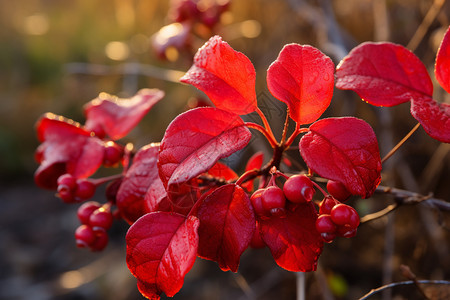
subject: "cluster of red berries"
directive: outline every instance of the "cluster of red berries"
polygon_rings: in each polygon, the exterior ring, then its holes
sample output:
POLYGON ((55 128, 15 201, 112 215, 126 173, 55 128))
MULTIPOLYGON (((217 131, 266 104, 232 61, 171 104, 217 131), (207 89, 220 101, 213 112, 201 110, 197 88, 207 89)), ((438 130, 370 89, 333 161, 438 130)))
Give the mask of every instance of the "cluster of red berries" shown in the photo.
POLYGON ((80 206, 77 212, 77 216, 82 224, 75 230, 75 237, 77 246, 81 248, 89 248, 93 251, 99 251, 105 248, 109 239, 106 231, 112 226, 113 220, 113 215, 111 212, 109 204, 102 205, 95 201, 89 201, 80 206))
POLYGON ((215 1, 207 0, 172 0, 171 6, 171 10, 169 15, 171 19, 177 22, 185 22, 187 21, 192 22, 196 21, 210 28, 214 27, 220 20, 221 14, 228 10, 230 2, 229 0, 213 0, 215 1))
POLYGON ((285 214, 286 201, 289 201, 293 203, 305 203, 311 201, 315 193, 314 184, 306 175, 295 175, 288 178, 282 189, 275 184, 271 184, 267 187, 256 190, 252 195, 250 199, 254 209, 257 215, 262 218, 281 217, 285 214))
POLYGON ((104 144, 104 148, 103 165, 107 167, 112 167, 117 165, 122 159, 124 155, 124 147, 118 144, 113 141, 109 141, 104 144))
MULTIPOLYGON (((324 198, 319 204, 319 215, 316 222, 316 228, 325 242, 332 242, 337 236, 349 238, 355 236, 360 222, 359 216, 355 209, 348 205, 341 203, 347 200, 352 195, 341 182, 329 180, 327 184, 327 189, 329 194, 324 193, 324 198)), ((286 206, 289 202, 294 204, 311 202, 315 193, 316 186, 310 178, 305 175, 295 175, 288 178, 284 184, 283 188, 278 187, 272 179, 267 187, 256 190, 252 195, 250 199, 253 207, 257 216, 262 219, 267 219, 273 217, 281 217, 285 216, 286 210, 286 206)))
POLYGON ((84 178, 77 178, 69 174, 63 174, 58 178, 57 183, 57 192, 59 197, 66 203, 78 203, 88 199, 92 197, 95 193, 96 188, 96 184, 91 180, 84 178))

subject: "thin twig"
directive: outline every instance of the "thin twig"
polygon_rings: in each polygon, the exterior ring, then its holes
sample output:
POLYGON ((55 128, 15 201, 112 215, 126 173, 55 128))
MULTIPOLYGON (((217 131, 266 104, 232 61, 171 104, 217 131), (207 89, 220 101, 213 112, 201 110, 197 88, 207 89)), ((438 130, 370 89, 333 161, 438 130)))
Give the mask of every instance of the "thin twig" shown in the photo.
MULTIPOLYGON (((411 280, 412 281, 405 281, 388 284, 372 290, 368 293, 362 297, 357 300, 365 300, 374 295, 384 290, 395 287, 403 285, 411 285, 415 284, 415 282, 411 280)), ((417 280, 417 283, 423 284, 450 285, 450 281, 442 280, 417 280)))
POLYGON ((417 123, 405 137, 399 142, 398 142, 396 146, 390 150, 388 154, 385 155, 381 161, 381 163, 383 163, 388 159, 403 145, 416 130, 420 127, 420 123, 417 123))

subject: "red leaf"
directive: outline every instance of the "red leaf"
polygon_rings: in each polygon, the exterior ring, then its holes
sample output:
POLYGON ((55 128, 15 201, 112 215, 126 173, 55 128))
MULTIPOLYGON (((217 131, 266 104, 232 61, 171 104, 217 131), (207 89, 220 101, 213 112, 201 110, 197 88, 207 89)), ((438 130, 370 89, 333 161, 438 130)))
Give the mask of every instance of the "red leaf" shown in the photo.
POLYGON ((130 224, 136 221, 140 217, 149 212, 152 211, 148 206, 145 200, 145 196, 152 183, 159 180, 159 176, 157 167, 158 151, 159 150, 158 145, 150 144, 141 148, 135 155, 132 165, 128 170, 119 189, 117 196, 117 206, 125 220, 130 224))
POLYGON ((324 178, 335 180, 343 183, 350 192, 355 195, 359 195, 366 198, 373 194, 381 179, 381 163, 377 139, 371 127, 365 121, 351 117, 345 117, 343 118, 330 118, 320 120, 311 125, 307 134, 302 137, 299 145, 301 154, 309 168, 324 178))
POLYGON ((150 213, 142 217, 133 224, 129 229, 126 236, 127 248, 127 255, 126 259, 128 267, 131 272, 138 280, 138 288, 143 295, 151 299, 159 299, 159 295, 163 292, 168 296, 171 297, 179 291, 183 284, 184 278, 187 273, 192 267, 195 261, 198 243, 198 238, 197 229, 199 225, 198 219, 192 216, 188 218, 177 214, 162 212, 150 213))
POLYGON ((288 105, 290 116, 293 120, 300 124, 308 124, 317 120, 329 106, 333 94, 334 82, 334 65, 330 58, 315 48, 307 45, 289 44, 282 49, 277 59, 272 63, 267 72, 267 82, 269 90, 274 96, 288 105))
POLYGON ((198 255, 204 258, 216 261, 224 272, 229 270, 236 272, 238 268, 240 257, 250 243, 255 229, 255 216, 248 196, 242 188, 234 184, 228 184, 218 188, 200 201, 196 214, 200 221, 200 225, 198 230, 199 236, 199 244, 198 255))
POLYGON ((127 99, 122 99, 102 92, 98 97, 85 105, 84 110, 87 120, 85 126, 90 130, 94 131, 102 139, 106 133, 112 140, 117 140, 127 135, 139 122, 145 115, 157 102, 163 98, 165 92, 155 89, 141 89, 134 97, 127 99))
POLYGON ((435 101, 430 97, 418 97, 411 100, 411 113, 421 124, 426 132, 433 138, 442 142, 450 143, 450 105, 445 103, 439 103, 435 101))
POLYGON ((200 174, 206 172, 220 159, 228 156, 244 147, 250 141, 251 133, 238 115, 215 108, 209 107, 201 107, 185 112, 174 119, 168 127, 166 131, 160 146, 160 153, 158 163, 160 177, 166 188, 171 189, 186 182, 200 174))
POLYGON ((255 89, 255 84, 256 74, 253 66, 249 59, 243 54, 236 51, 232 48, 218 36, 214 36, 201 48, 199 49, 194 58, 194 64, 179 81, 193 85, 207 94, 216 107, 237 114, 242 115, 250 113, 256 110, 257 104, 255 89))
MULTIPOLYGON (((262 151, 259 151, 250 157, 246 165, 245 171, 247 171, 257 169, 261 169, 263 163, 264 155, 262 151)), ((254 180, 252 179, 241 184, 241 186, 249 192, 251 192, 253 189, 254 180)))
POLYGON ((442 87, 450 94, 450 25, 445 34, 438 51, 436 58, 435 71, 435 75, 437 80, 442 87))
POLYGON ((94 174, 101 165, 103 160, 104 151, 103 142, 95 137, 91 137, 89 132, 80 126, 80 124, 66 118, 49 113, 47 113, 40 118, 37 123, 37 131, 38 139, 42 142, 37 151, 38 162, 41 164, 35 174, 35 180, 36 184, 43 188, 56 189, 57 185, 56 181, 59 176, 65 173, 69 173, 78 178, 84 178, 94 174))
POLYGON ((433 93, 433 86, 426 68, 420 60, 410 51, 403 46, 391 43, 380 43, 366 42, 353 49, 340 63, 337 68, 336 75, 337 76, 336 87, 341 89, 350 90, 354 90, 365 101, 376 106, 394 106, 411 100, 411 98, 418 97, 425 95, 431 96, 433 93))
POLYGON ((226 165, 220 162, 216 162, 207 172, 207 174, 217 178, 222 179, 226 181, 237 180, 238 176, 233 170, 226 165))
POLYGON ((308 204, 300 204, 292 210, 287 210, 286 218, 281 218, 273 217, 269 219, 259 220, 259 229, 263 240, 270 250, 277 264, 288 271, 303 272, 315 271, 317 266, 317 261, 321 253, 323 246, 323 242, 319 233, 316 231, 315 224, 317 217, 317 213, 312 205, 308 204))

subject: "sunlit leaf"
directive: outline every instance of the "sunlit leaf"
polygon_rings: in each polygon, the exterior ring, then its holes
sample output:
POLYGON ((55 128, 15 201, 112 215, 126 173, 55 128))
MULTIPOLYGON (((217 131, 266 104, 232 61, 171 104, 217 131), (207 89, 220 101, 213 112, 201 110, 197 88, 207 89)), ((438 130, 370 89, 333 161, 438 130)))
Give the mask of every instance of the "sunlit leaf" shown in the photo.
POLYGON ((438 51, 436 58, 435 71, 436 79, 445 90, 450 94, 450 25, 445 34, 438 51))
POLYGON ((352 117, 344 117, 342 118, 332 118, 322 119, 311 125, 308 133, 301 138, 299 146, 301 154, 309 168, 321 176, 325 178, 341 182, 346 186, 347 190, 353 194, 366 198, 373 194, 381 179, 381 162, 377 139, 370 125, 362 120, 352 117))
POLYGON ((255 82, 256 74, 253 66, 249 59, 243 54, 231 48, 229 44, 225 42, 218 36, 214 36, 201 48, 199 49, 194 58, 194 64, 180 80, 185 83, 190 83, 207 94, 216 107, 239 115, 243 115, 255 111, 257 104, 255 89, 255 82))
POLYGON ((342 89, 355 91, 365 101, 373 105, 380 106, 394 106, 409 101, 415 97, 421 97, 424 95, 432 96, 433 92, 433 86, 426 68, 423 64, 411 51, 400 45, 385 42, 381 43, 366 42, 353 49, 339 64, 336 71, 336 87, 342 89))
POLYGON ((333 94, 334 82, 334 64, 330 58, 314 47, 306 45, 288 44, 282 49, 277 59, 272 63, 267 72, 267 82, 269 90, 274 96, 288 105, 290 117, 299 124, 308 124, 317 120, 329 106, 333 94))

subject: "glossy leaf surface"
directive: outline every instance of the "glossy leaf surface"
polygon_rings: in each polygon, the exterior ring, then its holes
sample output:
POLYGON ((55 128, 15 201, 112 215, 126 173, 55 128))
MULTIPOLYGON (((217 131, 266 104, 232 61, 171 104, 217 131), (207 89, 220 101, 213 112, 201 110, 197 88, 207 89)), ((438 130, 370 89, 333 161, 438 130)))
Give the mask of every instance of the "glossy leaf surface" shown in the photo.
POLYGON ((308 133, 301 138, 299 146, 301 154, 309 168, 324 178, 331 179, 343 183, 350 192, 354 195, 359 195, 364 198, 370 197, 380 182, 381 178, 381 163, 377 139, 371 127, 365 121, 352 117, 344 117, 342 118, 330 118, 320 120, 311 125, 308 133))
POLYGON ((240 115, 248 114, 256 110, 257 105, 255 89, 255 81, 256 75, 254 67, 248 58, 240 52, 234 50, 229 44, 225 42, 218 36, 213 36, 205 45, 199 49, 194 58, 194 64, 180 80, 185 83, 191 84, 204 92, 218 108, 240 115))
POLYGON ((98 97, 85 105, 84 110, 87 119, 85 127, 99 134, 102 139, 104 134, 108 135, 111 139, 116 140, 121 138, 128 134, 139 122, 145 115, 157 102, 163 98, 165 92, 155 89, 141 89, 134 97, 123 99, 102 92, 98 97))
POLYGON ((373 105, 380 106, 394 106, 409 101, 415 97, 421 97, 424 95, 432 96, 433 92, 433 86, 426 68, 423 64, 411 51, 400 45, 385 42, 381 43, 366 42, 353 49, 339 64, 336 71, 336 87, 342 89, 355 91, 363 100, 373 105))
POLYGON ((158 145, 149 144, 149 145, 142 147, 136 154, 131 166, 126 173, 117 195, 117 206, 125 220, 130 224, 137 220, 138 218, 151 211, 145 200, 145 196, 149 188, 154 182, 159 180, 157 165, 158 153, 159 149, 158 145))
POLYGON ((242 120, 238 115, 215 108, 207 107, 201 107, 185 112, 174 119, 168 127, 166 131, 160 146, 160 152, 158 164, 160 177, 167 190, 171 189, 186 182, 200 174, 205 172, 211 168, 219 159, 228 156, 244 147, 250 140, 251 136, 250 132, 242 120))
POLYGON ((434 100, 430 97, 417 97, 411 101, 411 113, 413 117, 417 119, 423 127, 426 132, 433 138, 442 142, 450 143, 450 105, 446 103, 439 103, 434 100))
POLYGON ((240 257, 251 241, 255 228, 255 216, 248 196, 242 188, 234 184, 230 184, 219 187, 200 201, 196 214, 200 221, 200 225, 198 231, 200 240, 198 253, 201 257, 218 262, 220 267, 224 272, 229 270, 236 272, 238 268, 240 257))
POLYGON ((436 78, 440 85, 450 94, 450 26, 447 30, 441 43, 436 57, 435 72, 436 78))
POLYGON ((269 248, 277 264, 281 267, 289 271, 298 272, 304 272, 315 271, 317 267, 317 261, 322 250, 323 246, 323 242, 315 227, 317 216, 315 209, 309 204, 301 204, 296 206, 294 210, 287 210, 287 214, 285 218, 280 218, 274 217, 264 220, 259 220, 259 228, 263 241, 269 248))
POLYGON ((163 292, 170 297, 177 293, 183 285, 184 277, 194 264, 197 252, 198 240, 197 229, 199 225, 198 219, 192 216, 188 218, 174 213, 160 212, 146 214, 135 222, 129 229, 126 236, 127 250, 127 265, 131 272, 138 280, 138 288, 143 295, 151 299, 159 299, 159 295, 163 292))
POLYGON ((288 105, 290 117, 299 124, 308 124, 317 120, 329 106, 333 94, 334 82, 334 65, 330 58, 315 48, 307 45, 289 44, 282 49, 278 57, 269 68, 267 72, 267 82, 269 90, 274 96, 288 105))

